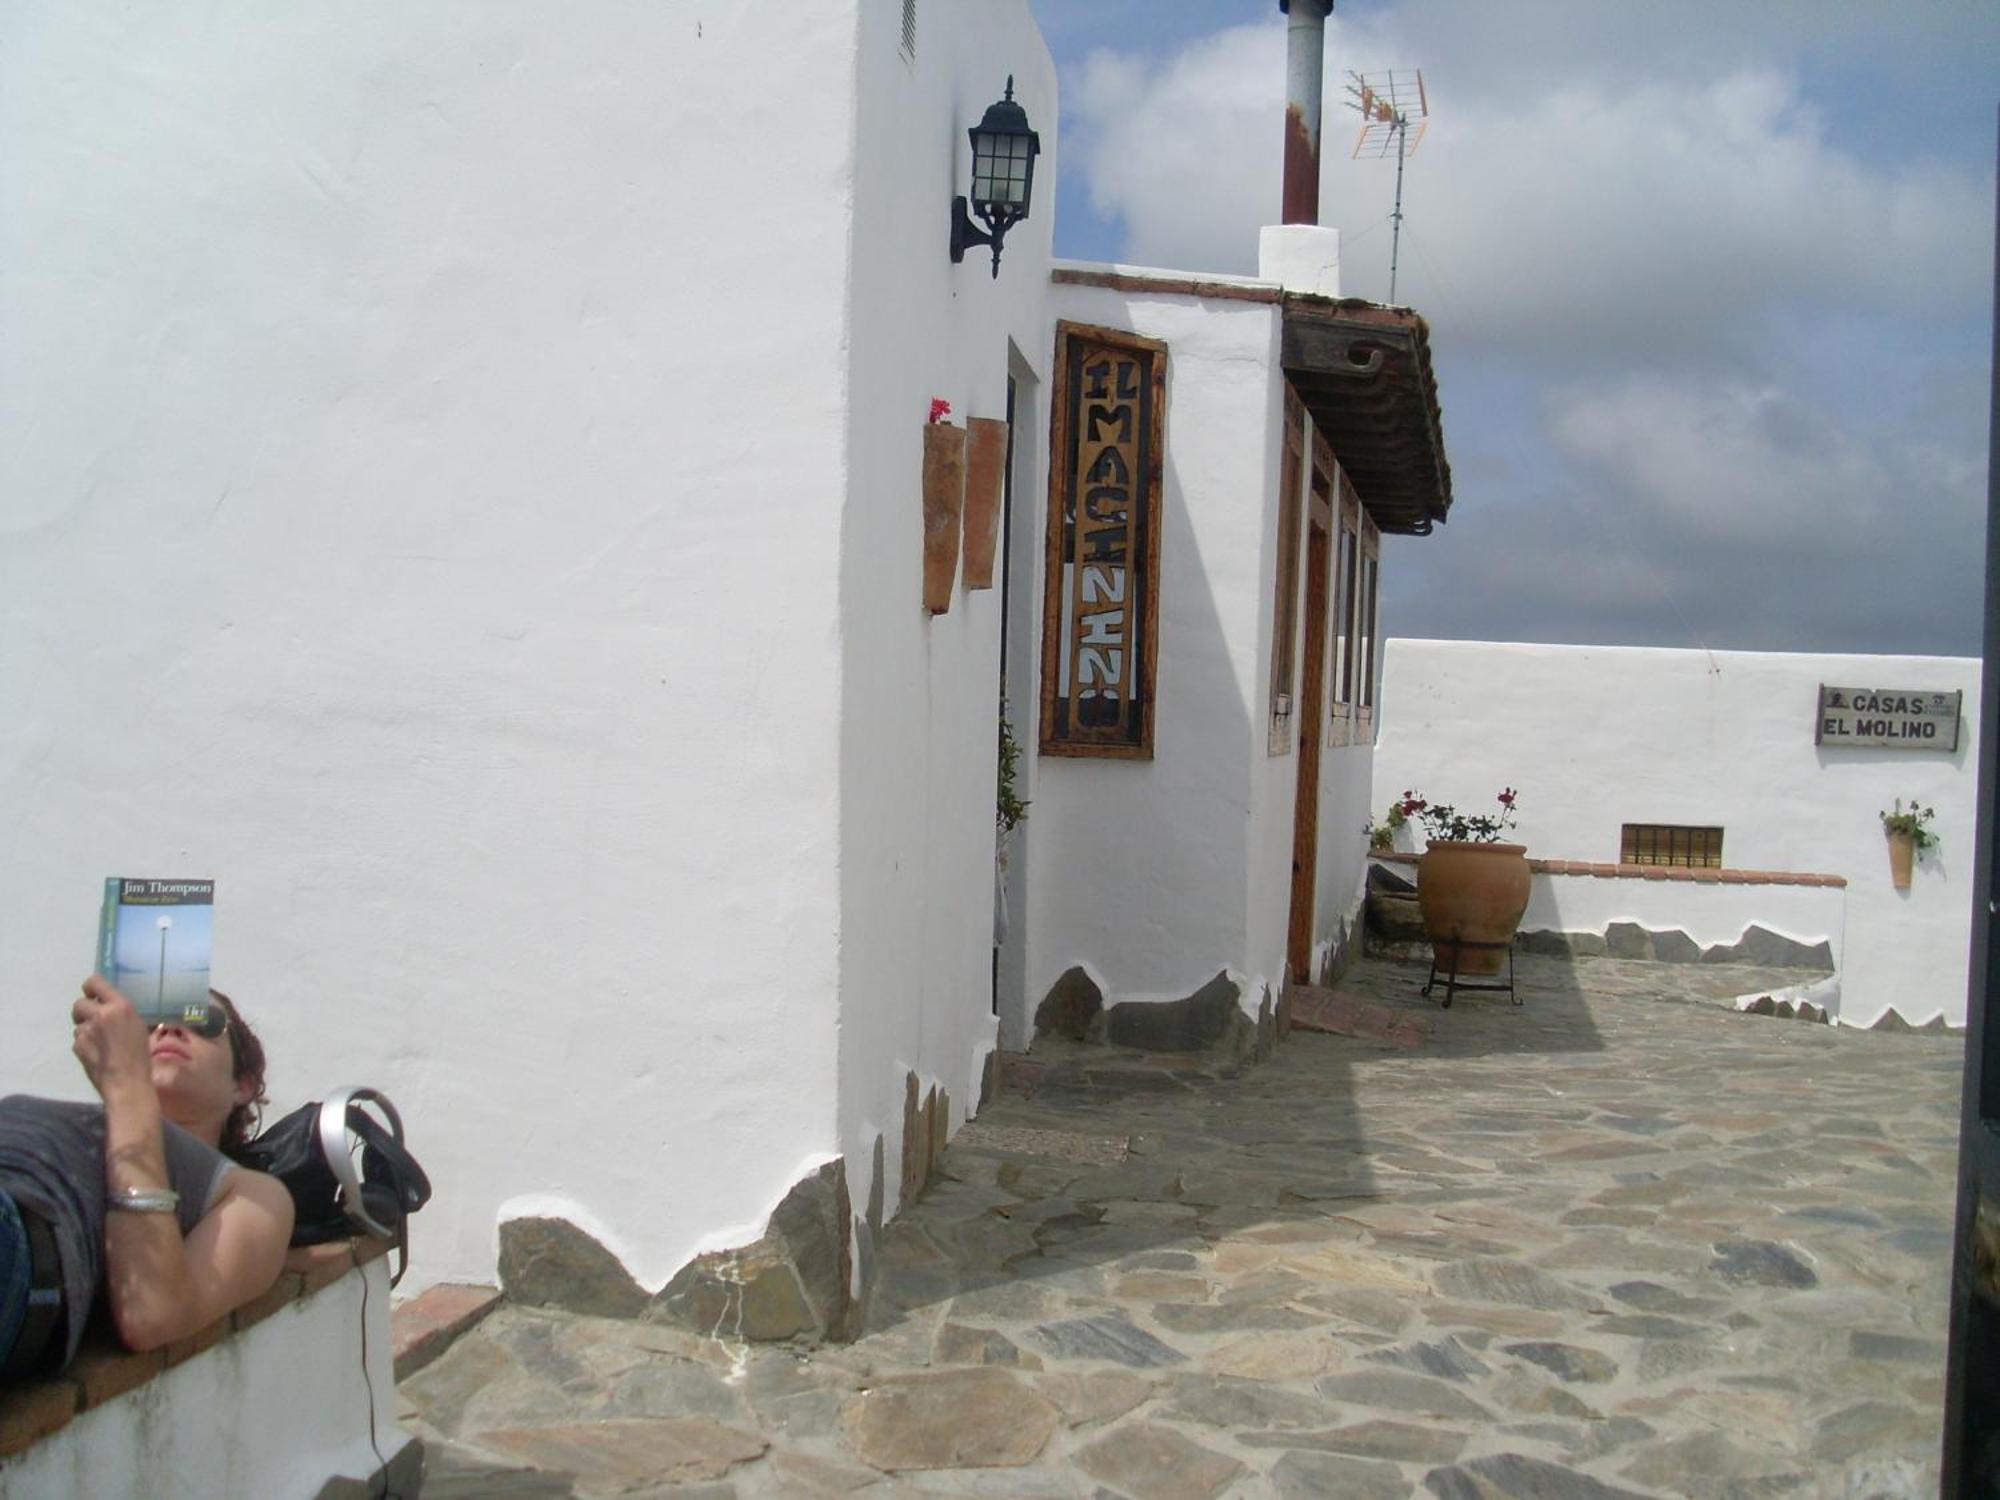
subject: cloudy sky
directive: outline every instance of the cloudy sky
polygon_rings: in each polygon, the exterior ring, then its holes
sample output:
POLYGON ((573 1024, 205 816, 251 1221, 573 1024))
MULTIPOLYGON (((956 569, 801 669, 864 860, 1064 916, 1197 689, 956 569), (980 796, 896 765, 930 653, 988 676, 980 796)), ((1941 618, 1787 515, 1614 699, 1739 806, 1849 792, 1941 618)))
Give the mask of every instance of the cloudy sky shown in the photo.
MULTIPOLYGON (((1344 291, 1386 301, 1394 163, 1350 159, 1357 118, 1339 105, 1347 72, 1421 66, 1434 115, 1408 170, 1397 296, 1430 319, 1455 496, 1450 522, 1430 538, 1385 541, 1384 626, 1388 634, 1756 649, 1975 654, 1980 650, 2000 5, 1975 0, 1342 0, 1329 26, 1321 220, 1342 230, 1344 291)), ((1033 0, 1062 78, 1058 255, 1254 274, 1257 226, 1278 219, 1286 30, 1275 0, 1033 0)))

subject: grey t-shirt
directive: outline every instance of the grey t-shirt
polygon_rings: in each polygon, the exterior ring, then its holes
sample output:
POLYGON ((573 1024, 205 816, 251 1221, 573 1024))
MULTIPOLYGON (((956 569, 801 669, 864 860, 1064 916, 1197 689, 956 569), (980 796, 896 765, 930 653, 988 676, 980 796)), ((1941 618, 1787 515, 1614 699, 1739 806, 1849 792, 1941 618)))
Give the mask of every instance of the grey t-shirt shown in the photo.
MULTIPOLYGON (((104 1111, 102 1105, 13 1095, 0 1100, 0 1186, 19 1203, 39 1212, 52 1226, 61 1263, 67 1325, 66 1363, 73 1358, 103 1275, 106 1196, 104 1111)), ((169 1121, 162 1130, 169 1184, 180 1196, 175 1215, 184 1238, 210 1208, 233 1164, 219 1152, 169 1121)))

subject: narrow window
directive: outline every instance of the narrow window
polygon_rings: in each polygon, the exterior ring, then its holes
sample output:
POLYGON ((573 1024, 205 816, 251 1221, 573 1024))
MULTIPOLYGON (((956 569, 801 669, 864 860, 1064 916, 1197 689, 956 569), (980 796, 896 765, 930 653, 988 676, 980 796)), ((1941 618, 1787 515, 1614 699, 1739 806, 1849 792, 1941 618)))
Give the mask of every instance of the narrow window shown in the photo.
POLYGON ((1379 561, 1380 535, 1373 521, 1363 513, 1360 518, 1358 543, 1361 559, 1361 575, 1356 601, 1359 666, 1355 743, 1373 743, 1373 716, 1378 678, 1379 561))
POLYGON ((1339 535, 1334 583, 1334 667, 1328 745, 1340 747, 1354 743, 1354 722, 1360 672, 1361 645, 1357 626, 1358 602, 1363 584, 1360 507, 1343 473, 1339 484, 1338 525, 1339 535))
POLYGON ((1635 824, 1622 825, 1620 862, 1624 864, 1659 866, 1717 868, 1722 866, 1723 827, 1635 824))
POLYGON ((1285 390, 1283 443, 1278 514, 1277 575, 1275 580, 1270 690, 1270 707, 1267 750, 1272 756, 1290 752, 1298 626, 1298 578, 1305 441, 1303 405, 1288 385, 1285 390))

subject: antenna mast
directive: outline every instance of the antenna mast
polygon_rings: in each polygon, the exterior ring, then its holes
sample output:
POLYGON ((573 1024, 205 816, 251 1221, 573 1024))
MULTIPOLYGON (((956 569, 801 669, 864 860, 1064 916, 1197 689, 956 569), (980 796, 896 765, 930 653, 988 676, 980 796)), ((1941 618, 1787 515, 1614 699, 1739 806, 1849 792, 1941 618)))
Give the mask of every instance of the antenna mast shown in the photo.
POLYGON ((1405 159, 1415 153, 1428 125, 1428 107, 1421 70, 1392 71, 1371 75, 1349 72, 1348 103, 1362 115, 1363 124, 1351 158, 1386 158, 1393 150, 1397 166, 1394 205, 1392 215, 1392 249, 1388 301, 1395 302, 1402 216, 1401 202, 1405 159))

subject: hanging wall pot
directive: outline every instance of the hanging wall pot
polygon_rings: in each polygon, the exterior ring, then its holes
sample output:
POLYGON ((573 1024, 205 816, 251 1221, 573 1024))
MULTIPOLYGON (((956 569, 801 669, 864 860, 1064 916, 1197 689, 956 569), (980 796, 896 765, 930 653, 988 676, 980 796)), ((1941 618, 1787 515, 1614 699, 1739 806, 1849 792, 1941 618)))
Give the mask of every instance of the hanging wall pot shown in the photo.
POLYGON ((1003 483, 1009 425, 1002 419, 972 417, 968 422, 963 533, 964 537, 964 584, 968 590, 992 588, 1003 498, 1003 483))
POLYGON ((1916 848, 1914 834, 1891 831, 1887 835, 1893 889, 1907 892, 1911 887, 1916 848))
POLYGON ((923 568, 923 600, 926 611, 934 616, 948 611, 958 564, 961 523, 965 484, 966 430, 951 423, 939 421, 925 425, 922 480, 924 535, 923 568))

